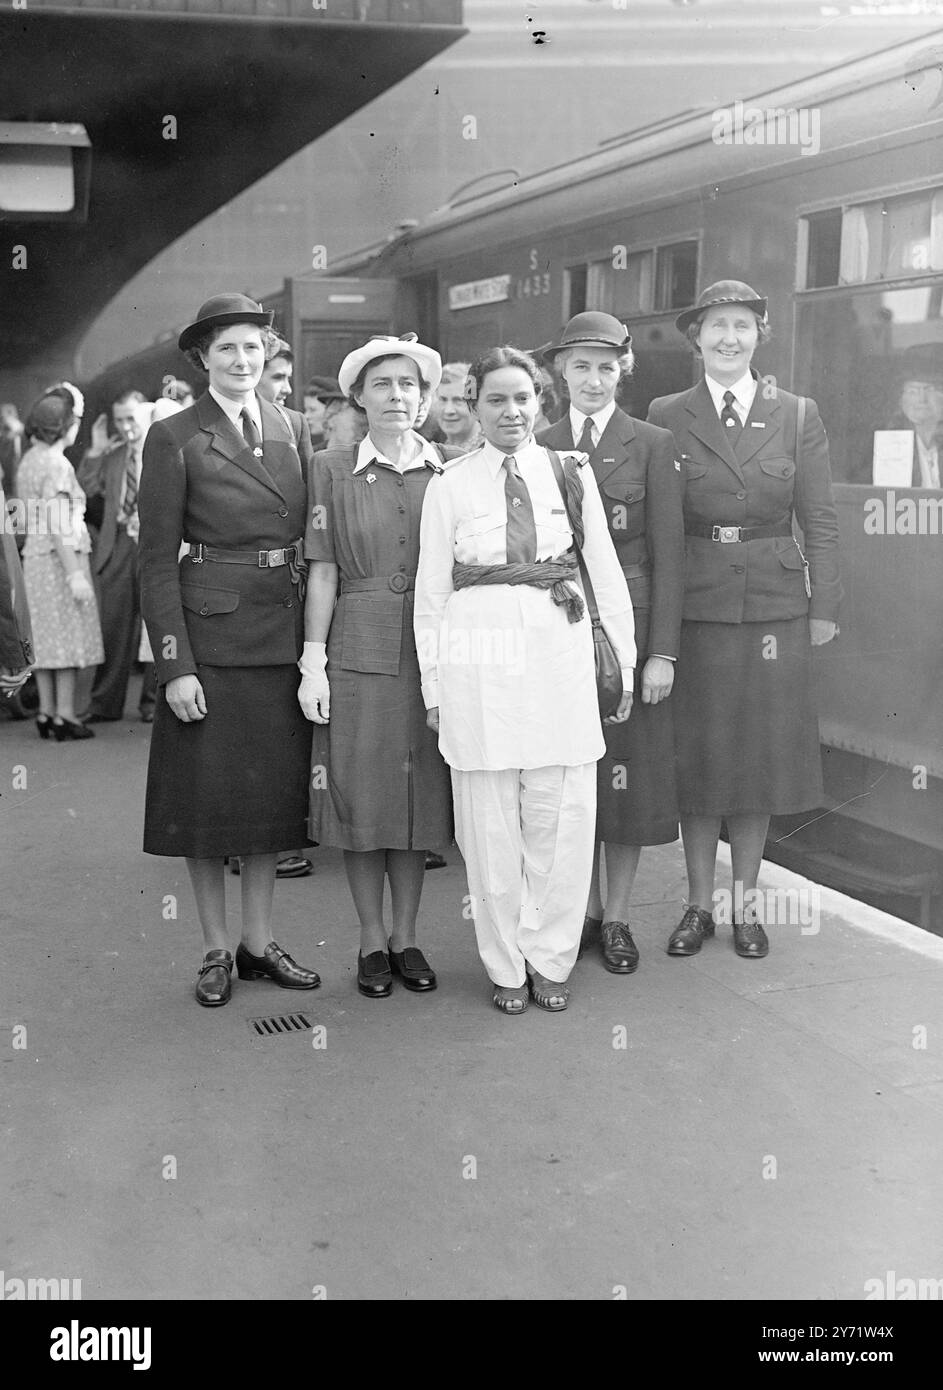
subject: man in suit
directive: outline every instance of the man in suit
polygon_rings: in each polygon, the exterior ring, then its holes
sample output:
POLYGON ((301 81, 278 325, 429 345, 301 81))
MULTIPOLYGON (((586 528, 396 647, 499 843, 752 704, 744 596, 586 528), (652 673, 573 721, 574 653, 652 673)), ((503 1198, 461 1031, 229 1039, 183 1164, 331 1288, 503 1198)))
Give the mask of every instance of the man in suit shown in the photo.
MULTIPOLYGON (((100 511, 100 525, 93 544, 92 570, 101 621, 105 658, 97 673, 92 690, 88 723, 107 722, 122 719, 130 675, 139 648, 141 619, 137 545, 139 527, 137 505, 143 442, 147 426, 147 403, 141 391, 127 390, 114 401, 112 412, 118 442, 91 448, 81 462, 77 477, 90 503, 99 498, 98 508, 90 506, 90 514, 100 511)), ((139 704, 140 717, 147 723, 153 719, 156 683, 152 666, 144 675, 139 704)))
POLYGON ((609 314, 591 311, 576 315, 567 324, 559 342, 540 350, 544 361, 553 366, 569 396, 569 408, 557 423, 536 433, 537 442, 559 451, 579 450, 588 456, 606 512, 609 530, 632 597, 641 676, 632 716, 626 724, 604 726, 608 751, 598 764, 596 849, 593 880, 584 929, 584 945, 601 940, 603 966, 612 973, 633 974, 640 959, 628 923, 630 900, 642 845, 674 842, 678 834, 670 696, 679 644, 684 575, 684 546, 680 481, 671 433, 628 416, 615 402, 620 382, 632 369, 631 339, 624 325, 609 314), (603 905, 600 888, 600 844, 605 843, 607 898, 603 905))

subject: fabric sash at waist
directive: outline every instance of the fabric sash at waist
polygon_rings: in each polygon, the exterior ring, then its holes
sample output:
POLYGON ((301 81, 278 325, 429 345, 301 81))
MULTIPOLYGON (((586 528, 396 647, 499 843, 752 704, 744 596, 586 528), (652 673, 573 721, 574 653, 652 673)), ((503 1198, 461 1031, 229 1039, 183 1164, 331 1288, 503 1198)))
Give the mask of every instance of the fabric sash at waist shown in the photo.
POLYGON ((457 562, 453 565, 452 575, 453 585, 456 590, 476 585, 528 585, 542 589, 549 589, 554 603, 565 608, 569 623, 578 622, 583 615, 584 607, 582 596, 565 581, 574 579, 578 572, 578 563, 574 551, 570 550, 560 556, 540 562, 485 565, 474 565, 457 562))
POLYGON ((364 593, 375 591, 392 591, 396 593, 402 593, 415 588, 415 576, 409 576, 403 573, 397 573, 389 576, 352 579, 345 578, 341 580, 340 589, 341 593, 351 592, 364 593))

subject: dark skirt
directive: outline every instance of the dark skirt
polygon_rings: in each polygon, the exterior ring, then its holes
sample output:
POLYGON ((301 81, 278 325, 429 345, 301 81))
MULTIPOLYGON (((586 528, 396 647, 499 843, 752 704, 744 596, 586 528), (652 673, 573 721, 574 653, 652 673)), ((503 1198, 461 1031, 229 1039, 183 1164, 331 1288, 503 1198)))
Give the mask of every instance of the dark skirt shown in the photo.
POLYGON ((639 654, 632 711, 626 724, 602 725, 607 749, 597 766, 597 839, 610 843, 637 846, 671 843, 679 837, 673 722, 675 694, 653 706, 641 703, 641 676, 647 653, 649 609, 635 608, 636 638, 639 654))
POLYGON ((820 806, 823 796, 818 726, 812 695, 811 647, 807 617, 737 624, 684 621, 673 696, 679 807, 682 815, 791 814, 820 806))
POLYGON ((333 648, 327 671, 331 690, 330 723, 314 726, 309 833, 319 843, 354 851, 385 849, 443 850, 451 844, 453 833, 451 774, 439 751, 437 735, 427 727, 412 625, 412 591, 405 598, 398 676, 347 670, 334 664, 333 648))
POLYGON ((201 666, 198 672, 209 712, 202 721, 183 723, 169 710, 163 689, 159 692, 153 727, 147 781, 144 844, 145 853, 196 858, 274 853, 305 845, 311 729, 298 704, 299 670, 293 665, 238 667, 201 666))

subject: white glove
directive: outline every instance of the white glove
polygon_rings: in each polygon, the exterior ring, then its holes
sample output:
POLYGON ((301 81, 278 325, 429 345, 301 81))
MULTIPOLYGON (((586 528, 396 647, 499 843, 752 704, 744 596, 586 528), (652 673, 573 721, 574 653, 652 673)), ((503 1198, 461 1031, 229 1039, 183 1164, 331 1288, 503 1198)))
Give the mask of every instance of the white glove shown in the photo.
POLYGON ((321 724, 329 722, 330 702, 330 688, 326 671, 327 657, 325 644, 305 641, 302 657, 298 664, 303 677, 298 692, 299 703, 307 719, 321 724))
POLYGON ((78 570, 68 574, 67 581, 73 598, 79 603, 90 603, 94 598, 94 590, 90 581, 82 571, 78 570))

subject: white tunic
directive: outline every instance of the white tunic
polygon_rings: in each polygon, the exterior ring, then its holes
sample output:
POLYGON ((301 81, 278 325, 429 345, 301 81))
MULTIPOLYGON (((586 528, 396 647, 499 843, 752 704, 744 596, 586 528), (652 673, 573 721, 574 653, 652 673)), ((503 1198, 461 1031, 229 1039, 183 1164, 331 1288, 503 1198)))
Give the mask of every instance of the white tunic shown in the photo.
MULTIPOLYGON (((554 603, 550 591, 527 585, 477 585, 455 591, 452 581, 452 564, 506 564, 506 513, 504 453, 487 442, 448 465, 427 487, 422 514, 414 619, 425 706, 440 708, 439 750, 451 767, 466 771, 577 765, 597 761, 605 751, 595 683, 592 631, 588 613, 571 625, 564 608, 554 603)), ((594 587, 600 618, 625 671, 628 690, 636 658, 631 598, 611 540, 592 469, 583 466, 585 540, 582 555, 594 587)), ((531 498, 536 528, 538 561, 562 556, 573 544, 564 504, 546 449, 529 440, 513 453, 531 498)))

